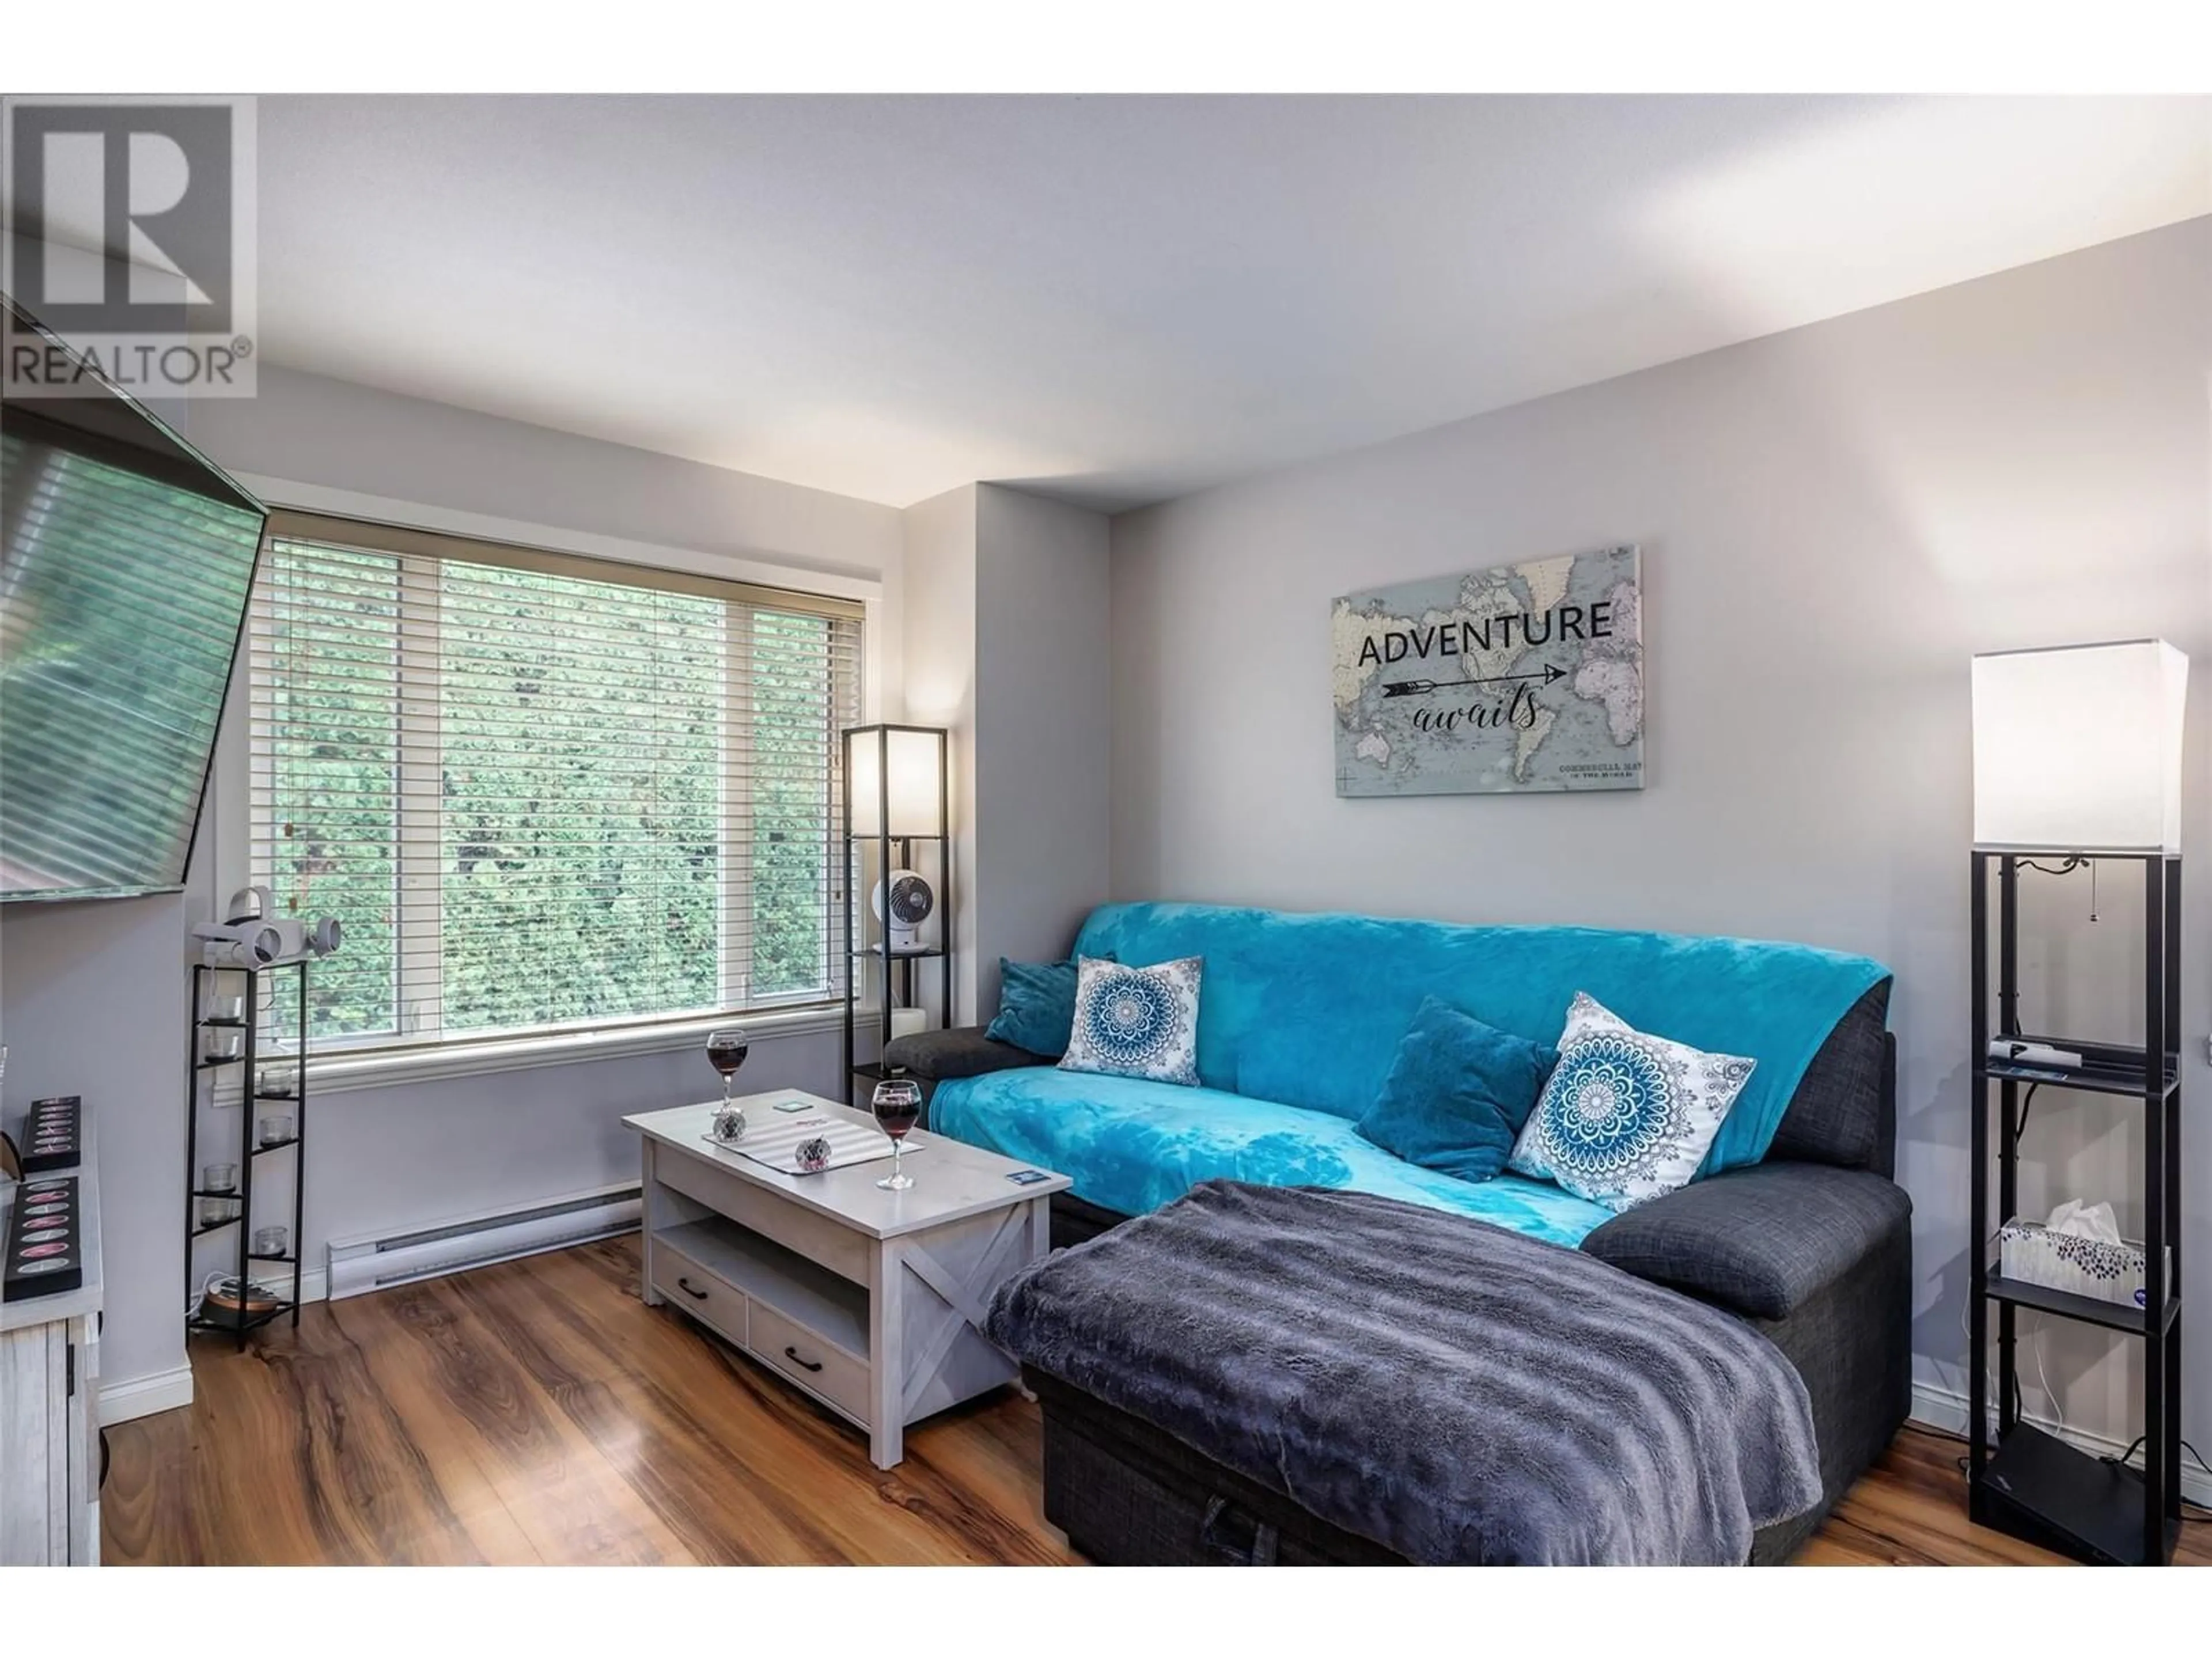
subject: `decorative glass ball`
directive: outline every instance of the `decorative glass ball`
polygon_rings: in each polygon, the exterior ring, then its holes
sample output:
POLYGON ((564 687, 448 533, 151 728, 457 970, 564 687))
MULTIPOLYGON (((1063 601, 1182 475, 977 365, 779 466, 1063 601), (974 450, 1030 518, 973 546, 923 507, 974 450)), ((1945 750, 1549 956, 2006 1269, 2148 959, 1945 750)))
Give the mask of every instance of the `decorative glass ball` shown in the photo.
POLYGON ((747 1121, 743 1107, 732 1104, 718 1108, 712 1121, 711 1132, 714 1140, 728 1143, 740 1139, 745 1133, 747 1121))
POLYGON ((795 1150, 794 1157, 800 1170, 810 1173, 818 1173, 828 1168, 832 1154, 831 1144, 826 1138, 817 1136, 801 1141, 795 1150))

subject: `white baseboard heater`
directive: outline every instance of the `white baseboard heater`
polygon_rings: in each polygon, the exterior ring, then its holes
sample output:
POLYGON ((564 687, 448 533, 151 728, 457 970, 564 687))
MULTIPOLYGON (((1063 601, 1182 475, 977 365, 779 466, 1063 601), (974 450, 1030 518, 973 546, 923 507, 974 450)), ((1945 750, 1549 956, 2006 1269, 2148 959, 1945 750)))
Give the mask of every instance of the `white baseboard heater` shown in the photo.
POLYGON ((633 1182, 481 1216, 416 1228, 381 1237, 329 1243, 327 1295, 335 1300, 637 1231, 641 1218, 641 1188, 633 1182))

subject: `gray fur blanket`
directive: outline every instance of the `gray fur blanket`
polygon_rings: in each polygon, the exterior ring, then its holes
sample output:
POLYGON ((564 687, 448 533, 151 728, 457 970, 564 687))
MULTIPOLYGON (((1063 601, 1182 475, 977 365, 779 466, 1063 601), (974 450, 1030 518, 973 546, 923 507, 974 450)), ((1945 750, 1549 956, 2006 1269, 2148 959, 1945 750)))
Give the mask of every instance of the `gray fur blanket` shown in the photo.
POLYGON ((1171 1433, 1206 1456, 1276 1490, 1325 1520, 1423 1563, 1729 1564, 1747 1559, 1754 1529, 1809 1510, 1822 1495, 1810 1407, 1803 1381, 1776 1347, 1739 1320, 1577 1252, 1461 1217, 1361 1193, 1208 1181, 1174 1204, 1030 1266, 1000 1287, 990 1310, 988 1334, 1020 1360, 1171 1433))

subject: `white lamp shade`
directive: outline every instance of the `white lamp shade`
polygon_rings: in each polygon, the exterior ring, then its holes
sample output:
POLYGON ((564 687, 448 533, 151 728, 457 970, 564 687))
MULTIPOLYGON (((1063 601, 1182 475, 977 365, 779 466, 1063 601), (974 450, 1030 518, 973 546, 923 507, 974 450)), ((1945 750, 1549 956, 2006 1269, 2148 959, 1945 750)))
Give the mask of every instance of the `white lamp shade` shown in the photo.
POLYGON ((1974 839, 1977 848, 2000 852, 2179 854, 2187 658, 2161 640, 1977 655, 1972 663, 1974 839))
POLYGON ((943 782, 939 735, 928 730, 860 728, 848 733, 849 747, 848 775, 854 833, 866 836, 935 836, 941 824, 940 793, 943 782), (882 771, 887 747, 890 821, 887 830, 883 819, 882 771))

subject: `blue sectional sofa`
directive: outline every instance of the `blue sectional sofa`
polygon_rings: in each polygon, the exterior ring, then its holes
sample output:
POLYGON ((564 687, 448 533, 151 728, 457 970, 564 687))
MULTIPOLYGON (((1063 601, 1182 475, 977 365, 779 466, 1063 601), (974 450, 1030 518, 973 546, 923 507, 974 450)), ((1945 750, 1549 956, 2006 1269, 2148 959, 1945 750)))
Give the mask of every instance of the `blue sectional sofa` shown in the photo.
MULTIPOLYGON (((1910 1202, 1893 1182, 1894 1051, 1885 1028, 1891 975, 1879 963, 1802 945, 1577 928, 1484 927, 1170 903, 1103 906, 1083 926, 1073 952, 1139 965, 1202 957, 1197 1088, 1074 1073, 968 1030, 927 1033, 894 1042, 884 1058, 926 1082, 933 1130, 1071 1176, 1074 1191, 1054 1200, 1054 1243, 1061 1247, 1164 1204, 1210 1178, 1357 1189, 1461 1214, 1575 1249, 1731 1310, 1768 1334, 1796 1364, 1812 1396, 1828 1504, 1877 1456, 1904 1419, 1909 1398, 1910 1202), (1376 1096, 1413 1012, 1431 994, 1498 1028, 1550 1044, 1576 992, 1586 992, 1639 1030, 1759 1061, 1694 1182, 1619 1215, 1551 1185, 1508 1174, 1476 1184, 1402 1162, 1359 1137, 1353 1126, 1376 1096)), ((1146 1444, 1141 1428, 1048 1395, 1048 1510, 1100 1559, 1180 1559, 1158 1544, 1176 1528, 1157 1516, 1137 1531, 1103 1538, 1097 1516, 1165 1500, 1175 1449, 1146 1444), (1143 1476, 1098 1510, 1100 1482, 1113 1469, 1143 1466, 1143 1476)), ((1786 1559, 1824 1510, 1762 1534, 1756 1559, 1786 1559)), ((1208 1468, 1194 1478, 1231 1491, 1225 1472, 1208 1468)), ((1328 1559, 1328 1540, 1309 1535, 1310 1555, 1328 1559)))

